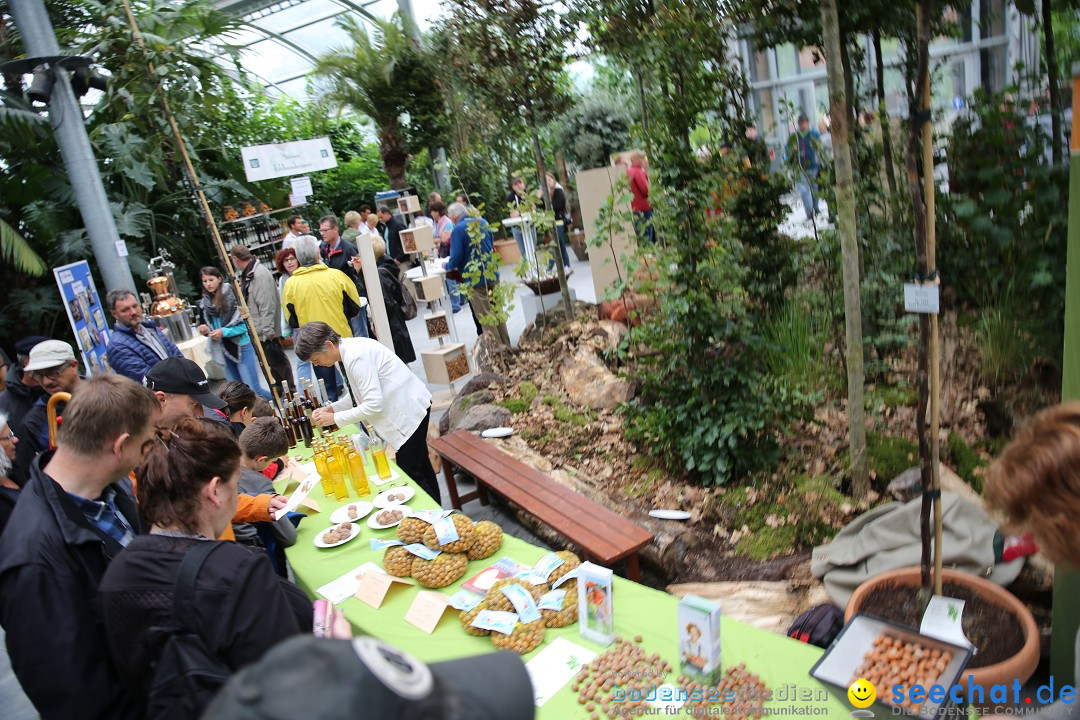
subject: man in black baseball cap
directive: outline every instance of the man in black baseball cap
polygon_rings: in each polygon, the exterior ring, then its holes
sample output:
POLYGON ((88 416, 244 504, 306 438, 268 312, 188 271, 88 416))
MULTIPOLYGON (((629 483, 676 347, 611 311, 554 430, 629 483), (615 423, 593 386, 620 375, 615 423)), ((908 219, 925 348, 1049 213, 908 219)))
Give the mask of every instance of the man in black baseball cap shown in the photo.
POLYGON ((526 668, 518 655, 505 651, 426 665, 405 652, 369 636, 340 640, 298 636, 283 642, 264 655, 262 659, 234 675, 203 714, 203 720, 267 720, 304 717, 308 720, 338 720, 346 708, 380 720, 530 720, 535 714, 533 690, 526 668))
POLYGON ((209 384, 204 372, 196 363, 184 357, 171 356, 159 361, 145 376, 143 384, 157 396, 162 405, 162 423, 180 416, 203 417, 203 406, 219 410, 226 408, 226 403, 210 391, 209 384))
POLYGON ((25 416, 44 393, 38 382, 24 369, 29 360, 30 350, 36 345, 50 339, 44 336, 30 336, 19 339, 15 344, 16 360, 8 368, 4 381, 5 391, 0 394, 0 411, 8 416, 9 426, 14 430, 21 429, 25 416))

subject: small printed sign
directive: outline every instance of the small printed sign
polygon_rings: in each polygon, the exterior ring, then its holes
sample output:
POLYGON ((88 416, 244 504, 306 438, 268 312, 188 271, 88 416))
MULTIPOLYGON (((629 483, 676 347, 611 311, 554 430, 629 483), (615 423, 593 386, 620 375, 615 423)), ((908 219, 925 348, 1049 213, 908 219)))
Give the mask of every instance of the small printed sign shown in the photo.
POLYGON ((938 314, 940 310, 940 287, 935 285, 904 284, 904 300, 906 312, 924 314, 938 314))
POLYGON ((361 579, 360 584, 355 594, 356 598, 377 609, 381 606, 390 588, 398 584, 409 586, 413 585, 412 581, 376 572, 366 572, 361 579))
POLYGON ((405 620, 427 634, 431 634, 434 630, 450 605, 450 598, 441 593, 430 591, 421 591, 417 595, 405 616, 405 620))
POLYGON ((300 177, 294 177, 290 179, 291 190, 291 194, 295 196, 300 196, 304 197, 314 195, 310 176, 302 176, 300 177))

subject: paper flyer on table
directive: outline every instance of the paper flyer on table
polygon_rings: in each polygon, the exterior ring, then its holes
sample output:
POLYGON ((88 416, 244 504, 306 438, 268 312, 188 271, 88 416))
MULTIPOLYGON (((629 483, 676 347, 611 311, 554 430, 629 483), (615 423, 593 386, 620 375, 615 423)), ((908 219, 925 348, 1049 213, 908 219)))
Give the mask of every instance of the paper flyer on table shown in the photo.
POLYGON ((335 605, 340 604, 350 597, 354 596, 359 588, 362 577, 366 572, 373 571, 386 574, 383 568, 372 562, 367 562, 338 578, 317 589, 317 593, 335 605))
POLYGON ((377 486, 381 486, 393 481, 402 479, 396 469, 391 468, 391 473, 389 477, 384 479, 375 474, 370 474, 367 479, 373 484, 377 486))
POLYGON ((534 691, 534 702, 537 707, 544 705, 547 701, 569 683, 572 678, 586 665, 596 657, 596 653, 562 637, 557 637, 525 665, 534 691))
POLYGON ((285 516, 288 512, 294 511, 307 497, 310 492, 319 481, 317 475, 308 475, 306 479, 300 483, 298 487, 289 498, 286 506, 274 514, 274 519, 278 520, 285 516))

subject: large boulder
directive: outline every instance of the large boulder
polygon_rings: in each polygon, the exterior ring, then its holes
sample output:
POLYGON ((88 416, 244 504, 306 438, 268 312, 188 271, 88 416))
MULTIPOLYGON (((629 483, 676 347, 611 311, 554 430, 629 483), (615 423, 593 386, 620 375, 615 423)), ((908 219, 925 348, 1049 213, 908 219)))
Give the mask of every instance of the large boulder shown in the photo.
POLYGON ((474 405, 494 403, 494 396, 490 390, 485 388, 468 394, 459 394, 454 400, 447 411, 440 420, 439 429, 440 433, 444 435, 457 428, 459 419, 474 405))
POLYGON ((481 431, 493 428, 506 426, 511 418, 511 413, 508 409, 492 404, 474 404, 455 422, 451 422, 451 430, 458 430, 481 431))
POLYGON ((493 384, 500 385, 506 383, 506 378, 501 374, 489 372, 482 372, 470 379, 463 387, 460 392, 460 396, 466 396, 487 388, 493 384))
POLYGON ((559 370, 562 384, 570 399, 574 404, 598 410, 610 410, 633 398, 633 386, 626 380, 618 377, 607 368, 594 353, 586 349, 580 349, 572 356, 566 357, 559 370))

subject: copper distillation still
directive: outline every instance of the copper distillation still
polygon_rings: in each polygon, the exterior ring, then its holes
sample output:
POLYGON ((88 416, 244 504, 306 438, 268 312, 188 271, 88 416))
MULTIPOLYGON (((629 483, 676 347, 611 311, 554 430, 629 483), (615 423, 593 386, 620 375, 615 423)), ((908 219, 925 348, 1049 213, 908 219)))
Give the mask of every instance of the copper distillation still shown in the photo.
POLYGON ((162 250, 160 255, 152 258, 148 264, 148 270, 151 277, 146 283, 154 294, 152 302, 147 294, 142 294, 144 309, 148 309, 158 326, 167 333, 176 344, 189 340, 193 337, 193 327, 191 310, 186 302, 179 296, 173 274, 175 266, 171 263, 167 252, 162 250))

